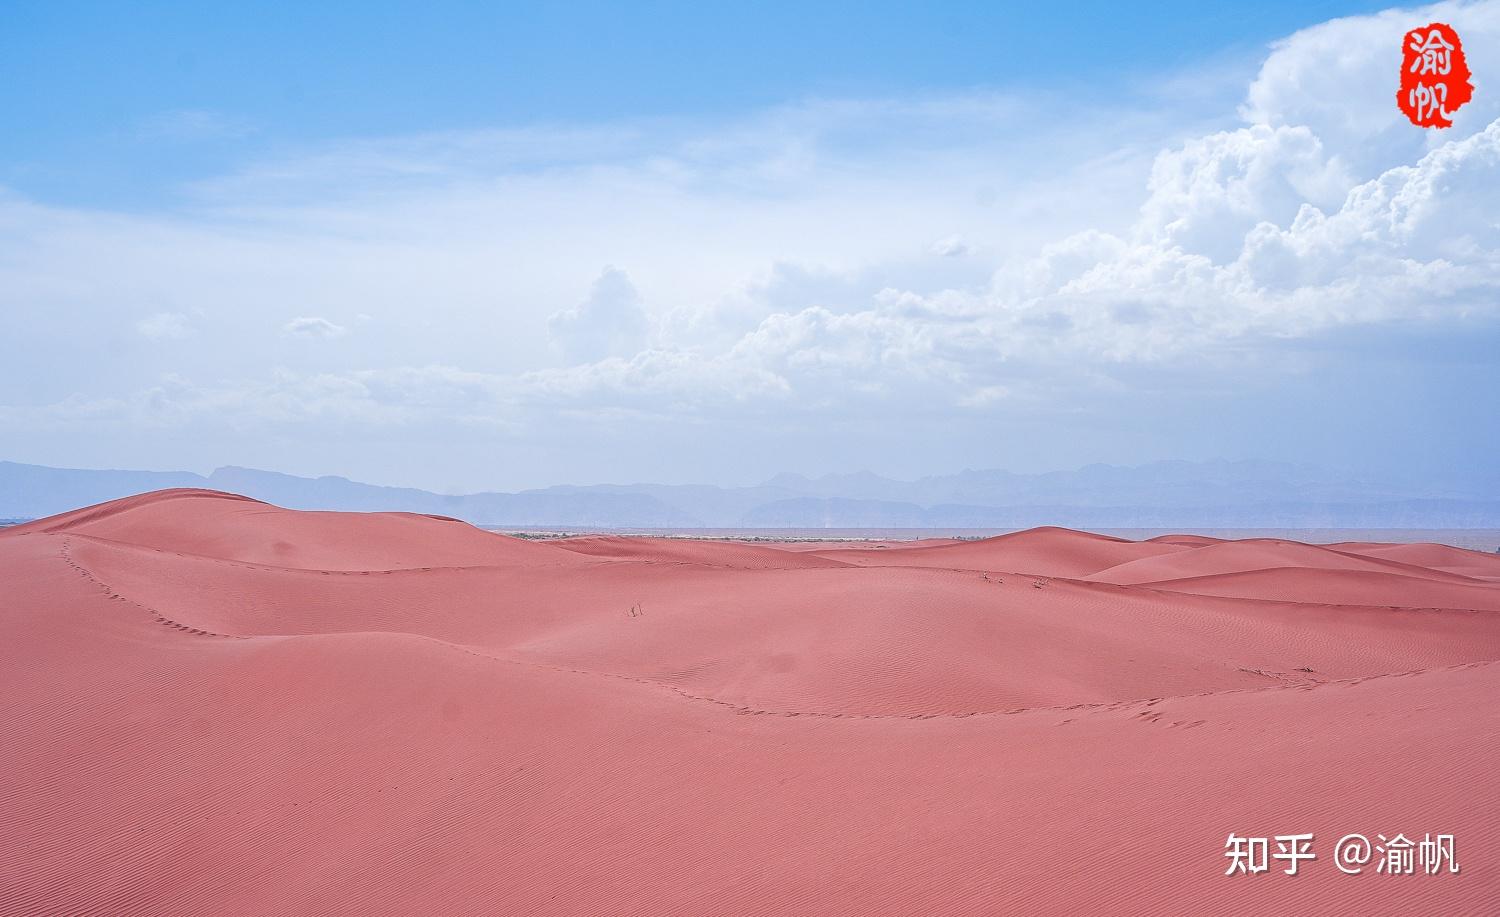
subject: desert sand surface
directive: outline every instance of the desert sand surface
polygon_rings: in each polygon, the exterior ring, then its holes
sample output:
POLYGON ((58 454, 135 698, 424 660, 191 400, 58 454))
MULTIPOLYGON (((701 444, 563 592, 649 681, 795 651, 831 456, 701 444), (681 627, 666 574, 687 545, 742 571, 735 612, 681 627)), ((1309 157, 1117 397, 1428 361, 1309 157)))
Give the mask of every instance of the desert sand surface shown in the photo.
POLYGON ((795 544, 615 537, 520 540, 427 515, 296 512, 216 491, 174 490, 133 497, 0 531, 0 915, 575 914, 605 915, 870 914, 1497 914, 1500 903, 1500 557, 1443 546, 1164 537, 1138 541, 1044 528, 979 541, 795 544), (1347 875, 1334 864, 1335 843, 1349 835, 1453 835, 1459 872, 1347 875), (1225 875, 1227 835, 1312 834, 1315 859, 1253 875, 1225 875))

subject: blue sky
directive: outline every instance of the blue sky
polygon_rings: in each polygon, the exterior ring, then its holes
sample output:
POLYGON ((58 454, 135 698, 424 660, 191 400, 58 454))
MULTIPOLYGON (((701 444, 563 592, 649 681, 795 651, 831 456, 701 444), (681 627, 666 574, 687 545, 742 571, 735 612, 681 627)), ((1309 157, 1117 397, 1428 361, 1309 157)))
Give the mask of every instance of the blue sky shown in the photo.
POLYGON ((1500 2, 1385 10, 1366 4, 1084 4, 1027 8, 980 4, 667 5, 319 4, 7 4, 0 43, 0 305, 11 346, 0 366, 0 458, 56 465, 204 470, 227 463, 457 491, 632 480, 735 482, 866 468, 902 478, 983 466, 1036 472, 1097 462, 1240 458, 1298 461, 1493 495, 1500 433, 1484 393, 1500 388, 1500 103, 1489 91, 1490 60, 1500 59, 1500 2), (1402 34, 1433 19, 1454 23, 1465 42, 1478 90, 1447 132, 1413 129, 1393 105, 1402 34))
POLYGON ((0 35, 0 85, 6 86, 3 182, 41 199, 110 206, 140 206, 160 201, 179 182, 211 175, 266 150, 338 138, 658 116, 727 116, 808 97, 861 97, 995 87, 1076 97, 1111 96, 1129 85, 1212 58, 1253 56, 1269 41, 1327 18, 1380 8, 1370 3, 1149 4, 849 3, 346 3, 10 3, 0 35))

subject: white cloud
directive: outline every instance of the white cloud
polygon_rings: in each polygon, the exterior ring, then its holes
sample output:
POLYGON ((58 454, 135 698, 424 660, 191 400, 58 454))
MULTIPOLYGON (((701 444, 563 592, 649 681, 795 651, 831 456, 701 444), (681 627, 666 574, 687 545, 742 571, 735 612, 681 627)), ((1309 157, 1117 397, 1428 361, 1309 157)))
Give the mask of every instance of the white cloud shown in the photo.
POLYGON ((933 254, 943 257, 960 257, 970 253, 970 248, 961 237, 955 235, 946 237, 933 243, 930 250, 933 254))
POLYGON ((28 430, 163 428, 193 423, 253 430, 269 426, 334 423, 352 427, 382 428, 442 421, 489 426, 504 425, 514 402, 514 379, 436 365, 382 370, 301 373, 278 366, 263 378, 198 383, 176 374, 167 373, 151 385, 133 393, 92 398, 76 395, 52 404, 29 407, 0 407, 0 423, 28 430))
POLYGON ((287 335, 314 338, 331 338, 340 337, 347 333, 347 329, 324 318, 315 316, 301 316, 291 320, 283 326, 283 330, 287 335))
POLYGON ((1416 8, 1397 8, 1373 15, 1337 19, 1300 31, 1275 44, 1250 87, 1241 111, 1248 123, 1272 127, 1297 126, 1308 128, 1350 179, 1367 178, 1399 165, 1410 163, 1435 146, 1481 131, 1500 115, 1500 99, 1492 92, 1479 92, 1459 113, 1451 130, 1417 130, 1395 112, 1394 99, 1402 38, 1411 27, 1434 21, 1448 22, 1458 30, 1471 63, 1500 60, 1500 3, 1447 2, 1416 8))
POLYGON ((606 267, 594 282, 587 297, 575 306, 553 314, 548 322, 548 329, 554 344, 573 362, 587 362, 611 356, 628 356, 638 352, 646 343, 648 320, 638 292, 625 272, 613 267, 606 267))
MULTIPOLYGON (((732 370, 740 377, 776 380, 755 388, 812 404, 843 404, 873 392, 913 404, 937 395, 958 406, 990 403, 1018 379, 1065 375, 1080 365, 1099 370, 1154 364, 1211 367, 1264 349, 1267 340, 1307 337, 1330 329, 1395 322, 1439 324, 1461 319, 1500 320, 1500 124, 1499 120, 1480 132, 1436 148, 1411 166, 1397 167, 1352 188, 1329 213, 1308 200, 1327 200, 1329 175, 1316 138, 1304 129, 1252 126, 1195 140, 1160 155, 1137 226, 1125 237, 1088 231, 1047 247, 1039 257, 1000 271, 987 291, 886 291, 868 309, 836 314, 820 306, 771 315, 721 354, 687 348, 652 354, 651 390, 702 389, 704 376, 732 370)), ((597 398, 600 383, 640 387, 640 375, 582 367, 558 373, 590 380, 581 390, 597 398)))
POLYGON ((1321 207, 1338 206, 1352 183, 1326 155, 1318 138, 1305 126, 1256 126, 1214 133, 1158 155, 1153 167, 1139 229, 1166 247, 1176 246, 1207 256, 1220 264, 1235 257, 1249 229, 1262 222, 1288 224, 1305 202, 1321 207))

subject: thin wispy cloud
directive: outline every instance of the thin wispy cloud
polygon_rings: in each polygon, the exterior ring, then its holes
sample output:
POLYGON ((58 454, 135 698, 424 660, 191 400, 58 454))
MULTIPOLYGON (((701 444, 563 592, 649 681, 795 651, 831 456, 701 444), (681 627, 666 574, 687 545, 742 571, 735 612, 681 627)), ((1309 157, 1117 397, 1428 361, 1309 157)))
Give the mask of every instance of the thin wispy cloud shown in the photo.
POLYGON ((347 328, 318 316, 299 316, 286 323, 282 329, 284 333, 291 336, 307 338, 321 338, 325 339, 340 337, 347 333, 347 328))

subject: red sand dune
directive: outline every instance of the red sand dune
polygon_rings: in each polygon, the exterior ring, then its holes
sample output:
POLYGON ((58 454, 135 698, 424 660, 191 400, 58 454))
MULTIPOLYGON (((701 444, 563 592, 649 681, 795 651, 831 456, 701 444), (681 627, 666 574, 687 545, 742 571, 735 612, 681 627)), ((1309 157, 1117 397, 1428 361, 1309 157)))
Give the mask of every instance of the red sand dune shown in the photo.
POLYGON ((982 540, 918 545, 894 551, 843 547, 821 552, 824 556, 860 565, 910 566, 987 571, 1016 571, 1051 576, 1079 577, 1134 560, 1172 554, 1184 550, 1186 546, 1154 541, 1133 542, 1118 538, 1051 527, 1043 527, 982 540))
POLYGON ((1436 570, 1490 580, 1500 580, 1500 554, 1483 554, 1439 544, 1338 544, 1329 546, 1335 549, 1381 559, 1422 566, 1436 570))
POLYGON ((464 522, 440 517, 401 513, 290 512, 246 497, 209 490, 174 489, 124 499, 19 526, 11 534, 30 532, 66 533, 182 554, 291 568, 340 570, 561 563, 576 560, 568 553, 541 542, 485 535, 464 522))
POLYGON ((848 566, 844 562, 824 558, 807 551, 790 551, 770 544, 676 538, 656 538, 608 536, 568 537, 555 542, 557 546, 587 556, 620 560, 636 560, 663 563, 677 562, 686 564, 747 569, 780 569, 848 566))
POLYGON ((1090 573, 1088 579, 1125 585, 1159 582, 1189 577, 1277 569, 1308 569, 1376 572, 1458 583, 1474 582, 1470 577, 1373 556, 1277 539, 1248 539, 1243 541, 1225 542, 1180 550, 1174 553, 1135 560, 1090 573))
POLYGON ((427 516, 293 512, 217 492, 167 490, 0 532, 0 914, 1279 914, 1491 914, 1500 895, 1500 713, 1500 586, 1495 558, 1437 545, 1310 545, 1173 537, 1139 543, 1050 528, 974 542, 796 545, 634 538, 513 539, 427 516), (1454 834, 1460 874, 1345 875, 1331 861, 1339 837, 1454 834), (1229 832, 1244 837, 1313 832, 1316 858, 1295 875, 1224 876, 1229 832))

